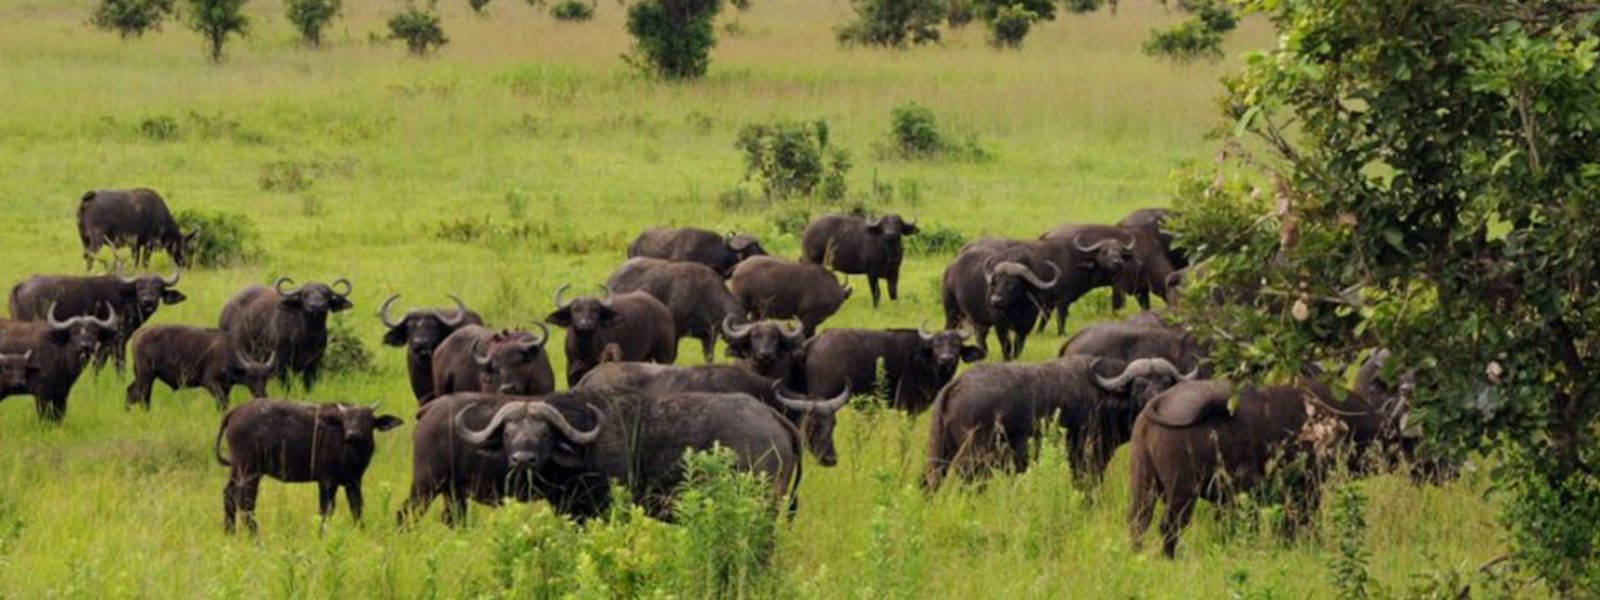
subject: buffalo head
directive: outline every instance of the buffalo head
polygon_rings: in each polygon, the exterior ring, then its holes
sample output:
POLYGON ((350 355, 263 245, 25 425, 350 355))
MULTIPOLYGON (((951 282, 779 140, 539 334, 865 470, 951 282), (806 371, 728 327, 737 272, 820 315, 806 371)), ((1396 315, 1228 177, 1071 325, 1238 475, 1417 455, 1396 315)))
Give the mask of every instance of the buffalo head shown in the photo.
POLYGON ((778 322, 768 321, 739 325, 734 323, 734 317, 730 315, 724 318, 722 333, 727 342, 726 354, 731 357, 747 359, 756 365, 759 371, 767 371, 798 351, 805 341, 804 331, 799 327, 792 327, 778 322))
POLYGON ((278 297, 281 305, 292 310, 301 311, 313 317, 324 316, 330 312, 341 312, 353 308, 353 303, 347 298, 352 290, 351 282, 342 278, 334 282, 332 286, 320 283, 311 283, 287 291, 284 286, 294 284, 293 280, 286 277, 279 277, 272 286, 278 297))
POLYGON ((236 351, 228 368, 229 375, 232 380, 240 382, 247 386, 254 398, 265 398, 267 394, 266 386, 268 381, 274 373, 277 365, 277 355, 274 351, 265 362, 259 362, 253 359, 242 351, 236 351))
POLYGON ((409 353, 421 358, 429 358, 440 343, 468 320, 469 311, 463 301, 453 295, 448 296, 456 305, 455 310, 413 310, 406 313, 401 320, 395 321, 390 314, 391 305, 400 297, 397 293, 385 300, 380 309, 380 320, 388 329, 383 339, 384 344, 397 347, 406 346, 409 353))
POLYGON ((603 299, 596 297, 582 297, 563 302, 563 294, 571 285, 564 284, 556 292, 554 301, 558 309, 547 316, 546 321, 556 326, 568 329, 580 338, 586 338, 600 331, 614 326, 623 320, 623 316, 612 307, 609 290, 602 286, 608 297, 603 299))
POLYGON ((844 407, 850 397, 850 386, 848 380, 841 394, 831 399, 814 400, 807 398, 790 396, 784 392, 781 381, 775 381, 773 385, 775 397, 789 415, 799 415, 799 419, 795 422, 800 431, 808 449, 824 467, 837 465, 837 456, 833 441, 833 432, 836 426, 836 413, 844 407))
POLYGON ((60 320, 56 314, 56 303, 51 302, 47 314, 47 323, 51 330, 50 340, 53 344, 67 348, 82 360, 90 356, 98 345, 116 342, 119 321, 115 309, 109 304, 105 305, 109 315, 104 318, 86 315, 60 320))
POLYGON ((370 453, 375 447, 374 431, 387 431, 400 426, 403 422, 400 418, 390 415, 376 416, 374 407, 352 407, 343 405, 321 407, 318 414, 318 425, 341 439, 345 450, 350 451, 370 453))
POLYGON ((478 452, 504 456, 510 469, 520 472, 538 471, 549 459, 563 466, 577 466, 582 459, 576 447, 586 445, 597 439, 604 421, 604 415, 598 408, 590 407, 596 419, 596 426, 589 431, 578 430, 555 408, 541 401, 530 400, 505 403, 493 416, 483 429, 472 430, 462 421, 462 416, 470 407, 464 409, 455 416, 456 432, 461 439, 478 447, 478 452))
POLYGON ((892 243, 897 243, 904 236, 909 236, 914 234, 918 231, 916 221, 905 222, 899 215, 893 213, 871 218, 865 221, 867 231, 872 234, 880 236, 892 243))
POLYGON ((1169 388, 1179 383, 1199 379, 1199 369, 1184 374, 1169 361, 1159 358, 1144 358, 1125 363, 1117 359, 1097 358, 1090 364, 1095 384, 1101 389, 1111 394, 1113 406, 1120 409, 1136 411, 1142 409, 1149 400, 1169 388))
POLYGON ((1060 269, 1053 263, 1045 263, 1052 270, 1052 277, 1048 280, 1044 280, 1031 268, 1023 263, 1012 261, 999 261, 997 257, 991 257, 985 264, 983 270, 988 292, 987 302, 990 308, 997 310, 1007 306, 1023 302, 1031 302, 1035 294, 1053 289, 1060 282, 1060 269))
POLYGON ((947 330, 932 332, 925 330, 926 324, 925 320, 918 330, 921 346, 917 354, 925 363, 933 365, 940 373, 952 375, 961 362, 973 363, 983 359, 986 355, 985 351, 978 347, 964 344, 973 337, 969 331, 947 330))
POLYGON ((180 267, 189 267, 193 256, 199 251, 199 244, 200 230, 196 229, 167 244, 166 248, 174 263, 180 267))
POLYGON ((764 256, 768 254, 753 235, 731 232, 726 237, 727 248, 735 255, 737 263, 754 256, 764 256))
POLYGON ((1108 273, 1120 273, 1127 265, 1137 262, 1133 250, 1137 243, 1137 238, 1130 231, 1124 240, 1113 236, 1103 238, 1097 241, 1090 242, 1082 232, 1072 237, 1072 246, 1078 251, 1091 257, 1092 261, 1087 261, 1082 265, 1086 268, 1098 268, 1108 273))
POLYGON ((0 354, 0 393, 15 390, 25 390, 30 381, 40 373, 40 367, 33 362, 33 350, 20 354, 0 354))
POLYGON ((503 331, 492 337, 486 348, 480 348, 474 343, 473 354, 474 360, 480 369, 480 391, 510 395, 530 395, 535 392, 529 387, 547 371, 548 358, 542 356, 550 331, 541 324, 534 324, 541 330, 538 336, 528 332, 503 331))
POLYGON ((149 319, 162 304, 173 305, 185 301, 187 296, 173 289, 181 278, 181 270, 177 270, 170 278, 150 274, 131 276, 121 274, 119 265, 119 271, 116 276, 121 285, 120 294, 137 305, 141 319, 149 319))

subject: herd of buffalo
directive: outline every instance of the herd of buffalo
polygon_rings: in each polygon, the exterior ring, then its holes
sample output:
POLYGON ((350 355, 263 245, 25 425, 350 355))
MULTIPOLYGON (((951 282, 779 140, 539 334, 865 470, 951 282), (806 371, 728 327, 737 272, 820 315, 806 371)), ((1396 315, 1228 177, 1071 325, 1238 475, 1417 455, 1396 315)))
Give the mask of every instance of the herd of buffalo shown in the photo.
MULTIPOLYGON (((755 237, 687 228, 647 229, 627 249, 628 259, 590 296, 562 285, 544 322, 565 331, 566 391, 560 392, 548 353, 551 331, 496 330, 453 295, 452 306, 395 311, 396 295, 380 303, 385 345, 404 348, 410 384, 417 401, 412 488, 399 519, 407 523, 443 495, 447 523, 463 517, 469 499, 485 504, 546 499, 561 512, 581 518, 603 514, 615 482, 653 514, 667 519, 684 452, 720 446, 733 451, 739 468, 767 476, 775 506, 797 507, 802 448, 826 468, 839 460, 833 441, 834 417, 855 395, 878 394, 895 410, 931 414, 925 484, 932 491, 950 474, 969 477, 996 467, 1024 471, 1044 420, 1053 420, 1066 435, 1070 464, 1085 481, 1098 480, 1118 447, 1129 444, 1133 504, 1129 517, 1136 546, 1160 501, 1166 506, 1161 533, 1169 557, 1199 498, 1222 502, 1266 476, 1269 463, 1287 454, 1314 455, 1312 428, 1333 429, 1356 450, 1403 458, 1413 445, 1403 425, 1411 381, 1383 382, 1383 352, 1367 360, 1349 393, 1313 386, 1234 389, 1227 381, 1208 380, 1204 347, 1149 306, 1152 293, 1170 303, 1189 259, 1162 229, 1163 210, 1147 208, 1114 225, 1067 225, 1030 240, 984 238, 966 245, 943 272, 943 329, 819 329, 853 293, 841 275, 866 275, 876 307, 881 278, 896 301, 904 237, 918 234, 918 223, 897 216, 820 216, 805 230, 798 262, 769 256, 755 237), (1070 338, 1051 362, 1017 364, 1029 334, 1055 316, 1060 331, 1073 302, 1100 287, 1111 287, 1114 306, 1133 294, 1145 311, 1125 322, 1090 325, 1070 338), (707 365, 673 366, 681 338, 699 338, 707 365), (1004 361, 957 367, 985 359, 989 331, 994 329, 1004 361), (719 337, 735 365, 711 364, 719 337)), ((125 404, 149 409, 154 385, 206 389, 225 411, 234 386, 245 386, 256 399, 225 413, 214 444, 218 461, 232 469, 223 496, 227 529, 241 516, 250 530, 260 479, 318 483, 323 516, 331 515, 341 486, 353 515, 361 517, 361 480, 375 449, 375 433, 399 427, 401 419, 362 406, 266 400, 269 380, 312 390, 329 343, 328 315, 353 309, 351 281, 299 284, 286 277, 242 290, 224 305, 215 327, 146 324, 161 306, 186 301, 177 288, 201 231, 181 232, 161 197, 151 190, 102 190, 83 195, 78 208, 79 233, 90 269, 101 247, 127 248, 140 268, 160 249, 181 269, 172 275, 124 275, 121 264, 104 276, 34 275, 10 289, 10 320, 0 321, 0 396, 33 395, 41 419, 63 420, 72 387, 89 363, 124 370, 129 345, 134 369, 125 404)))

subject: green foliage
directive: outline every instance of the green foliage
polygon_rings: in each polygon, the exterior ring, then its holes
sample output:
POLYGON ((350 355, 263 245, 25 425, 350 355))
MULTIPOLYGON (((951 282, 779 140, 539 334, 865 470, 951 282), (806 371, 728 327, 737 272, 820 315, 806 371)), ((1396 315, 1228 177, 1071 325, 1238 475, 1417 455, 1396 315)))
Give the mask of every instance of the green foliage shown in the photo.
POLYGON ((1041 19, 1040 14, 1026 8, 1021 3, 1000 7, 988 21, 990 28, 990 36, 989 41, 992 46, 999 48, 1016 48, 1020 47, 1024 39, 1031 30, 1032 25, 1041 19))
POLYGON ((765 478, 740 470, 735 454, 717 445, 710 452, 691 452, 684 457, 684 480, 677 493, 673 516, 682 527, 683 542, 679 549, 680 571, 680 590, 689 598, 746 598, 767 585, 778 531, 777 513, 769 497, 771 485, 765 478))
POLYGON ((1081 14, 1095 12, 1108 4, 1115 8, 1116 0, 1074 0, 1062 0, 1061 4, 1063 8, 1070 12, 1081 14))
POLYGON ((180 136, 180 126, 175 118, 164 115, 159 115, 141 120, 137 127, 138 132, 144 137, 154 141, 170 141, 176 139, 180 136))
POLYGON ((1329 566, 1332 585, 1340 600, 1365 600, 1371 596, 1369 589, 1372 585, 1367 566, 1369 553, 1366 549, 1367 539, 1366 496, 1358 485, 1351 481, 1334 488, 1331 506, 1336 554, 1331 557, 1329 566))
POLYGON ((946 18, 947 8, 944 0, 851 0, 857 19, 839 27, 836 31, 839 42, 845 44, 873 45, 895 48, 937 42, 940 38, 939 23, 946 18))
POLYGON ((1035 14, 1035 20, 1055 20, 1057 3, 1053 0, 972 0, 972 5, 977 15, 992 24, 996 17, 1005 9, 1009 7, 1015 7, 1035 14))
POLYGON ((1226 597, 1230 600, 1286 600, 1289 596, 1271 584, 1258 584, 1252 581, 1252 576, 1249 571, 1240 569, 1230 572, 1226 577, 1226 597))
POLYGON ((890 145, 881 152, 885 156, 908 160, 947 159, 981 161, 989 158, 988 152, 976 143, 976 139, 957 140, 939 130, 933 110, 915 103, 910 103, 894 108, 891 113, 890 145))
POLYGON ((945 15, 947 26, 953 29, 963 27, 971 22, 975 17, 974 0, 946 0, 945 7, 945 15))
POLYGON ((1504 508, 1502 519, 1520 553, 1517 558, 1523 569, 1546 581, 1555 583, 1565 597, 1600 598, 1600 561, 1574 561, 1572 557, 1592 557, 1600 552, 1600 525, 1593 517, 1600 514, 1600 480, 1593 474, 1574 473, 1562 478, 1553 478, 1544 474, 1561 471, 1559 465, 1552 465, 1549 457, 1518 454, 1509 458, 1502 482, 1512 499, 1504 508))
POLYGON ((843 198, 846 190, 845 177, 851 165, 846 151, 829 145, 829 128, 825 121, 804 122, 779 120, 768 123, 747 125, 740 131, 735 147, 743 153, 747 178, 757 179, 768 199, 781 199, 815 194, 825 199, 836 200, 843 198))
POLYGON ((957 230, 939 224, 918 224, 918 234, 903 238, 906 253, 915 256, 953 256, 970 241, 957 230))
POLYGON ((342 315, 336 315, 330 322, 327 347, 323 358, 322 367, 325 372, 331 374, 358 374, 371 372, 374 367, 374 356, 352 324, 351 326, 342 315))
POLYGON ((1236 28, 1239 18, 1220 0, 1196 0, 1185 4, 1187 9, 1196 15, 1190 19, 1166 29, 1152 30, 1150 37, 1143 43, 1143 51, 1148 55, 1179 60, 1209 59, 1216 60, 1222 57, 1221 45, 1227 33, 1236 28))
POLYGON ((312 46, 320 46, 322 39, 322 32, 342 11, 342 0, 285 0, 287 17, 289 21, 301 35, 303 41, 312 46))
POLYGON ((550 15, 558 21, 579 22, 591 20, 594 15, 594 6, 582 0, 563 0, 551 6, 550 15))
POLYGON ((389 38, 404 41, 412 54, 418 56, 425 55, 430 49, 437 50, 449 42, 443 31, 440 19, 436 12, 411 4, 405 9, 395 14, 388 20, 389 38))
POLYGON ((224 268, 249 264, 257 261, 265 255, 261 245, 261 237, 255 222, 244 214, 196 209, 185 209, 176 213, 175 218, 180 230, 185 232, 200 231, 191 255, 192 264, 201 268, 224 268))
POLYGON ((187 9, 184 14, 190 28, 205 39, 209 58, 214 62, 221 62, 223 55, 223 48, 229 37, 247 35, 250 22, 249 17, 244 14, 243 7, 247 0, 187 0, 187 9))
POLYGON ((875 491, 871 508, 868 544, 859 557, 868 564, 858 588, 860 598, 909 599, 927 598, 925 587, 927 565, 924 553, 924 529, 923 516, 926 509, 924 495, 914 486, 902 484, 888 466, 880 466, 872 472, 875 491))
POLYGON ((629 6, 626 29, 635 39, 634 54, 624 57, 627 62, 643 72, 673 80, 698 78, 704 75, 709 64, 709 53, 716 43, 713 21, 721 9, 721 0, 642 0, 629 6))
POLYGON ((90 18, 90 23, 100 29, 117 32, 123 38, 139 37, 150 31, 159 31, 161 22, 173 14, 174 8, 174 0, 99 0, 90 18))

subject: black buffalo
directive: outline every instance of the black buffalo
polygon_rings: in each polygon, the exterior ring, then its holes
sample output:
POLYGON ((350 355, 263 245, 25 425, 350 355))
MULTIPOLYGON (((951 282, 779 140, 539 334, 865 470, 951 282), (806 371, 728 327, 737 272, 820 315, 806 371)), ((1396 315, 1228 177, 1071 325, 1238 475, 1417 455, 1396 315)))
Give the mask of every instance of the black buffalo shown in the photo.
POLYGON ((1198 371, 1206 354, 1196 338, 1180 330, 1162 327, 1150 327, 1120 323, 1099 323, 1081 329, 1065 342, 1059 352, 1059 356, 1084 355, 1128 361, 1143 358, 1163 358, 1186 372, 1198 371))
POLYGON ((804 363, 804 349, 806 338, 803 329, 775 321, 762 321, 740 325, 729 319, 723 324, 723 335, 727 342, 726 355, 738 359, 740 366, 765 377, 782 381, 793 390, 805 390, 804 363))
POLYGON ((959 329, 967 325, 973 329, 980 349, 987 353, 987 338, 990 328, 994 329, 1005 361, 1022 355, 1026 340, 1041 312, 1040 308, 1049 302, 1055 289, 1062 283, 1060 268, 1041 255, 1037 243, 984 239, 966 246, 944 272, 941 287, 946 329, 959 329))
POLYGON ((826 215, 813 220, 804 231, 802 244, 803 259, 807 262, 826 266, 837 272, 849 274, 863 274, 867 276, 874 307, 878 306, 880 298, 878 279, 886 279, 889 298, 897 301, 899 275, 903 257, 903 237, 917 233, 916 222, 905 222, 898 214, 888 214, 872 218, 838 215, 826 215))
POLYGON ((1120 221, 1117 225, 1123 228, 1143 231, 1159 244, 1160 248, 1167 258, 1169 263, 1174 270, 1181 270, 1188 267, 1190 263, 1188 254, 1177 248, 1172 235, 1164 226, 1164 222, 1170 215, 1169 209, 1154 208, 1138 209, 1120 221))
MULTIPOLYGON (((1054 290, 1054 301, 1047 308, 1056 315, 1058 335, 1065 333, 1065 323, 1072 303, 1096 288, 1107 287, 1113 288, 1113 310, 1120 310, 1124 303, 1123 296, 1136 293, 1142 267, 1139 253, 1141 236, 1138 231, 1104 225, 1067 225, 1048 232, 1041 239, 1046 252, 1052 261, 1063 269, 1064 284, 1054 290)), ((1042 321, 1039 326, 1042 332, 1046 324, 1042 321)))
POLYGON ((212 395, 219 410, 227 410, 231 390, 238 385, 246 386, 254 398, 264 398, 267 394, 266 388, 275 366, 276 356, 269 356, 265 362, 258 362, 244 353, 227 333, 217 329, 170 325, 162 325, 142 330, 133 340, 134 381, 126 388, 125 406, 139 404, 148 411, 151 405, 150 398, 154 382, 159 380, 174 391, 187 388, 203 388, 212 395))
POLYGON ((383 343, 390 346, 406 348, 406 361, 409 378, 414 393, 419 402, 434 396, 433 353, 443 341, 460 328, 470 325, 482 325, 482 318, 470 309, 455 295, 448 296, 455 304, 455 309, 414 309, 407 312, 398 322, 390 314, 390 307, 400 297, 397 293, 384 301, 379 312, 380 320, 388 330, 383 339, 383 343))
POLYGON ((186 296, 174 288, 181 279, 181 271, 168 278, 149 274, 128 277, 120 273, 96 276, 66 276, 38 275, 31 277, 12 288, 10 296, 10 312, 12 319, 22 321, 45 321, 53 304, 60 317, 94 316, 103 312, 108 306, 120 316, 116 334, 96 349, 95 360, 97 368, 113 357, 119 372, 124 364, 126 343, 138 329, 152 317, 160 306, 177 304, 186 300, 186 296))
POLYGON ((463 392, 486 392, 513 395, 540 395, 555 391, 555 378, 546 348, 550 330, 541 324, 535 324, 541 331, 536 335, 529 332, 505 330, 497 332, 481 326, 471 325, 459 329, 443 342, 433 356, 432 377, 436 385, 434 394, 421 400, 425 404, 436 397, 463 392))
POLYGON ((953 378, 960 363, 980 361, 985 355, 983 349, 963 344, 971 335, 953 330, 929 332, 919 329, 866 330, 862 329, 830 329, 808 342, 805 351, 806 391, 817 396, 830 396, 845 392, 863 394, 883 390, 894 407, 915 415, 925 411, 932 403, 938 391, 953 378), (885 380, 879 382, 878 373, 880 364, 885 380))
POLYGON ((388 431, 402 424, 401 418, 387 415, 377 416, 373 408, 338 404, 308 404, 278 400, 258 399, 235 408, 223 417, 214 445, 214 452, 219 463, 231 469, 224 493, 224 523, 226 531, 233 533, 238 512, 253 533, 258 528, 254 516, 260 480, 264 475, 287 483, 314 482, 318 483, 320 513, 325 520, 334 512, 338 488, 344 488, 351 513, 359 522, 363 511, 362 479, 375 451, 375 431, 388 431), (221 445, 226 438, 230 458, 222 456, 221 445))
POLYGON ((676 360, 677 348, 674 324, 670 309, 652 296, 639 292, 612 294, 606 289, 607 297, 582 297, 563 302, 563 293, 570 286, 564 285, 555 293, 556 310, 546 317, 546 322, 566 329, 567 385, 575 385, 587 371, 599 364, 608 347, 615 345, 614 359, 671 364, 676 360))
POLYGON ((288 291, 284 286, 295 282, 286 277, 279 277, 272 286, 252 286, 242 291, 226 304, 220 316, 220 328, 232 335, 242 350, 253 356, 277 355, 278 361, 274 373, 285 386, 291 382, 291 374, 297 375, 306 390, 310 391, 316 382, 328 341, 327 320, 329 313, 346 311, 354 307, 348 297, 352 290, 349 280, 339 278, 332 286, 314 282, 288 291))
POLYGON ((671 228, 659 227, 646 230, 629 246, 627 256, 631 258, 644 257, 679 262, 692 262, 702 264, 713 269, 724 277, 730 276, 735 266, 745 259, 766 254, 756 238, 743 234, 731 233, 725 236, 707 230, 692 228, 671 228))
POLYGON ((26 380, 22 385, 12 385, 0 392, 0 400, 9 395, 33 395, 39 417, 54 422, 64 418, 67 401, 73 387, 96 348, 116 337, 118 316, 113 308, 107 307, 106 317, 81 316, 60 320, 48 309, 45 322, 0 321, 0 354, 25 357, 23 370, 26 380))
POLYGON ((150 189, 100 190, 87 192, 82 196, 77 212, 78 229, 88 269, 93 269, 95 256, 103 246, 131 249, 134 266, 147 266, 156 248, 165 250, 176 265, 187 268, 200 232, 196 230, 186 234, 181 231, 162 197, 150 189))
POLYGON ((798 319, 807 337, 815 335, 818 326, 838 311, 853 291, 839 281, 834 273, 818 265, 794 262, 770 257, 755 257, 741 263, 735 268, 730 284, 733 295, 739 300, 752 320, 773 319, 798 319))
POLYGON ((721 275, 704 265, 690 262, 673 262, 651 258, 631 258, 607 279, 607 287, 614 293, 642 292, 650 295, 666 305, 672 314, 676 338, 695 337, 701 341, 706 363, 714 361, 715 342, 721 323, 730 318, 736 323, 744 323, 745 316, 744 308, 727 289, 721 275))

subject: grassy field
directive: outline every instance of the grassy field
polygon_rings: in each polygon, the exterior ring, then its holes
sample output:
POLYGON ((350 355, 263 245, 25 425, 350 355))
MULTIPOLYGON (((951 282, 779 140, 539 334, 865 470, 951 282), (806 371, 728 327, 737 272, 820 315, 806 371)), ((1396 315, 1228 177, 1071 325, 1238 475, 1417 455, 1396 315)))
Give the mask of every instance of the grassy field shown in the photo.
MULTIPOLYGON (((389 520, 409 484, 411 399, 400 351, 379 347, 378 303, 391 292, 405 293, 405 303, 437 303, 457 292, 496 326, 530 326, 550 310, 551 293, 564 282, 592 290, 621 261, 627 241, 646 225, 689 224, 754 232, 778 255, 798 255, 798 240, 777 225, 784 216, 828 209, 804 203, 722 202, 745 182, 733 139, 741 124, 773 118, 826 119, 857 165, 848 178, 855 199, 964 234, 1031 237, 1061 222, 1112 222, 1133 208, 1164 204, 1173 167, 1210 158, 1216 82, 1232 63, 1173 66, 1146 58, 1137 49, 1149 28, 1178 20, 1152 2, 1125 2, 1120 14, 1064 18, 1038 27, 1020 52, 992 52, 978 27, 956 32, 940 47, 898 52, 841 49, 831 31, 849 13, 844 0, 758 0, 749 12, 723 16, 740 33, 722 36, 706 80, 675 86, 636 79, 617 57, 628 48, 619 5, 603 1, 593 23, 564 25, 518 0, 496 0, 484 19, 454 0, 441 7, 450 43, 438 57, 415 60, 398 45, 372 42, 396 1, 349 0, 324 49, 300 48, 274 0, 250 2, 256 25, 220 67, 204 61, 199 37, 177 26, 128 42, 88 27, 86 0, 0 0, 0 282, 83 270, 72 216, 78 196, 87 189, 148 186, 163 192, 172 206, 246 213, 261 230, 265 257, 245 268, 187 273, 181 286, 190 301, 160 311, 155 323, 213 324, 223 303, 239 288, 276 277, 354 280, 357 309, 343 317, 378 356, 374 373, 327 378, 311 399, 378 403, 409 421, 383 437, 368 482, 369 526, 353 527, 344 513, 319 534, 313 487, 265 484, 259 539, 222 534, 220 497, 226 474, 209 456, 218 416, 204 392, 158 392, 150 414, 122 410, 124 380, 108 371, 78 384, 64 426, 41 426, 27 397, 0 403, 0 598, 363 597, 476 596, 494 591, 489 524, 450 531, 432 519, 412 532, 396 532, 389 520), (878 159, 892 108, 912 100, 932 108, 951 133, 975 136, 995 157, 980 163, 912 163, 878 159), (460 218, 536 228, 531 239, 440 240, 440 226, 460 218), (307 175, 302 191, 264 190, 287 162, 307 175)), ((801 513, 780 532, 777 596, 1226 598, 1228 574, 1248 570, 1252 583, 1294 598, 1327 596, 1329 542, 1316 536, 1290 543, 1250 534, 1230 534, 1203 508, 1176 562, 1131 552, 1124 530, 1126 458, 1120 456, 1100 490, 1077 491, 1059 460, 1021 476, 950 490, 926 501, 912 489, 921 471, 926 421, 845 411, 839 435, 841 466, 806 469, 801 513)), ((1482 477, 1468 476, 1443 488, 1418 488, 1391 476, 1368 481, 1371 565, 1377 581, 1393 589, 1424 569, 1478 564, 1503 551, 1482 477)), ((939 318, 938 278, 949 255, 910 257, 899 302, 872 311, 862 289, 829 326, 910 326, 939 318)), ((1270 42, 1264 24, 1247 22, 1229 48, 1230 56, 1270 42)), ((1081 302, 1070 327, 1110 317, 1105 295, 1081 302)), ((1061 340, 1053 334, 1032 338, 1026 359, 1050 357, 1061 340)), ((683 363, 698 361, 698 341, 682 349, 683 363)))

